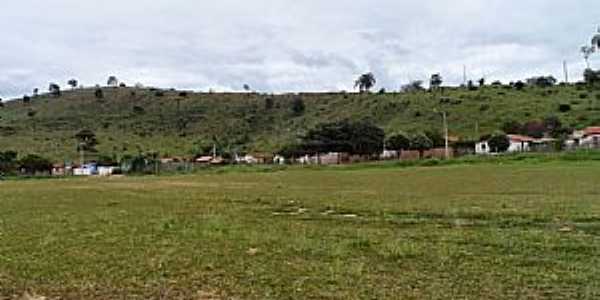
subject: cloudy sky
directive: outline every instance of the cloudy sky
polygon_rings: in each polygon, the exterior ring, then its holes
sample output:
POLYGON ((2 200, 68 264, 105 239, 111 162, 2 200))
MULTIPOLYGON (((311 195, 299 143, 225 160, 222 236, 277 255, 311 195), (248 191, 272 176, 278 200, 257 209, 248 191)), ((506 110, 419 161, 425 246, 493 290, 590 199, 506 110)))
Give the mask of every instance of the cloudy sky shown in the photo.
MULTIPOLYGON (((105 84, 108 76, 113 74, 126 83, 200 90, 240 90, 245 82, 254 89, 265 92, 350 90, 357 74, 372 71, 378 79, 378 86, 393 90, 410 80, 425 79, 432 73, 440 72, 448 84, 462 83, 463 64, 467 69, 469 78, 508 81, 533 75, 552 74, 562 79, 562 60, 568 61, 572 78, 578 78, 585 64, 578 51, 590 38, 600 23, 600 0, 463 0, 453 1, 431 0, 217 0, 105 0, 101 1, 49 0, 20 0, 3 2, 0 12, 0 97, 6 98, 29 93, 35 86, 45 90, 51 81, 64 85, 69 78, 78 78, 83 85, 105 84)), ((600 58, 593 58, 592 65, 600 69, 600 58)))

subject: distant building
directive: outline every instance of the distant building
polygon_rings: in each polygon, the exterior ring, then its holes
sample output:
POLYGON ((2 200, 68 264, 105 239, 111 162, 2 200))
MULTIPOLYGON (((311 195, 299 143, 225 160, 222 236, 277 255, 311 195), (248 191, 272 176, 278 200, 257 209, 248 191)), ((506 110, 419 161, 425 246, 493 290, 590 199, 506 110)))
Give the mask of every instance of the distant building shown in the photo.
MULTIPOLYGON (((509 147, 506 152, 510 153, 527 152, 531 151, 531 147, 536 141, 536 139, 528 136, 520 135, 508 135, 509 141, 510 142, 509 147)), ((488 140, 483 140, 478 143, 476 143, 475 148, 475 154, 495 154, 490 147, 488 140)))

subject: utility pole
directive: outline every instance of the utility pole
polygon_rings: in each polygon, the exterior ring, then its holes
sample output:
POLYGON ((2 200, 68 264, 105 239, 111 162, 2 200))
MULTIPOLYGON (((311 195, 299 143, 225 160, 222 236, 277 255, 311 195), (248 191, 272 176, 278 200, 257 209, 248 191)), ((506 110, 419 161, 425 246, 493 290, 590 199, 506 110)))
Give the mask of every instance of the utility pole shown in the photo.
POLYGON ((449 158, 449 137, 447 119, 447 115, 446 111, 442 111, 444 129, 445 139, 445 157, 447 161, 449 158))
POLYGON ((466 86, 467 80, 467 74, 466 65, 463 65, 463 86, 466 86))
POLYGON ((568 69, 567 62, 565 59, 563 62, 563 68, 565 80, 565 83, 569 84, 568 69))

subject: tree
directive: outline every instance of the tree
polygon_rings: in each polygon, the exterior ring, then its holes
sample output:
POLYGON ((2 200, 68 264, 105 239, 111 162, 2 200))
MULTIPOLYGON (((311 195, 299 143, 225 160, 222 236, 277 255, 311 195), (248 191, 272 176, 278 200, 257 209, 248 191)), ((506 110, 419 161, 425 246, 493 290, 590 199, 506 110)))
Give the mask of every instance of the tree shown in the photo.
POLYGON ((432 90, 436 90, 440 88, 441 84, 443 83, 443 79, 441 75, 438 73, 434 74, 432 74, 430 80, 430 86, 432 90))
POLYGON ((344 120, 342 121, 318 124, 316 128, 312 129, 302 138, 304 147, 309 152, 314 153, 337 152, 342 152, 359 155, 370 155, 381 152, 385 137, 384 131, 369 121, 354 121, 344 120))
POLYGON ((580 48, 580 52, 581 52, 586 64, 586 68, 589 69, 590 67, 589 62, 589 58, 595 51, 595 47, 585 45, 580 48))
POLYGON ((584 80, 585 82, 590 88, 596 85, 600 84, 600 70, 596 71, 593 70, 588 68, 584 72, 584 80))
POLYGON ((104 98, 104 94, 102 89, 98 87, 95 90, 94 94, 97 99, 102 99, 104 98))
POLYGON ((80 151, 97 152, 96 148, 95 148, 99 143, 94 132, 90 130, 86 129, 83 129, 76 134, 75 137, 78 143, 78 145, 77 150, 80 151))
POLYGON ((33 91, 33 96, 34 98, 38 97, 39 91, 39 89, 38 88, 34 88, 33 91))
POLYGON ((13 151, 3 151, 5 152, 0 151, 0 176, 13 173, 16 171, 17 167, 17 152, 13 151))
POLYGON ((353 87, 357 88, 358 87, 360 92, 369 92, 372 87, 376 84, 376 79, 373 73, 366 73, 359 76, 359 77, 355 82, 355 86, 353 87))
POLYGON ((109 76, 108 80, 107 81, 107 85, 113 87, 117 87, 118 85, 118 80, 116 76, 109 76))
POLYGON ((249 92, 251 91, 251 89, 249 85, 248 84, 244 84, 243 87, 244 91, 249 92))
POLYGON ((416 81, 411 81, 411 82, 402 86, 401 89, 402 92, 413 92, 426 90, 421 86, 423 85, 423 81, 419 80, 414 80, 416 81))
POLYGON ((402 133, 398 133, 389 137, 386 141, 386 147, 391 150, 397 151, 397 154, 398 158, 399 158, 402 151, 405 150, 410 149, 410 140, 408 136, 406 134, 402 133))
POLYGON ((503 132, 497 132, 492 135, 488 141, 488 145, 492 153, 499 153, 506 152, 510 146, 510 141, 507 135, 503 132))
POLYGON ((53 165, 49 160, 43 157, 36 155, 31 154, 19 160, 19 168, 26 174, 30 175, 34 175, 38 173, 51 173, 53 165))
POLYGON ((304 102, 300 96, 295 96, 292 102, 292 111, 295 116, 299 116, 303 114, 306 108, 304 102))
POLYGON ((426 135, 422 133, 418 133, 411 138, 410 145, 411 149, 419 151, 419 158, 422 159, 425 151, 431 149, 433 146, 433 141, 426 135))
POLYGON ((26 104, 30 103, 31 102, 31 98, 29 96, 25 95, 24 95, 22 99, 23 103, 26 104))
POLYGON ((526 84, 521 81, 518 81, 514 83, 513 86, 516 90, 520 91, 524 89, 525 85, 526 84))
POLYGON ((272 109, 274 105, 274 101, 272 97, 268 97, 266 98, 265 99, 265 108, 266 110, 270 110, 272 109))
POLYGON ((4 104, 2 98, 0 98, 0 108, 4 107, 4 104))
POLYGON ((541 88, 545 88, 554 86, 557 82, 556 78, 550 75, 551 76, 540 76, 534 77, 527 79, 527 83, 541 88))
POLYGON ((479 86, 480 87, 484 87, 485 83, 485 78, 481 78, 478 80, 479 86))
POLYGON ((59 97, 61 94, 61 90, 59 85, 55 83, 50 83, 49 86, 49 91, 51 95, 55 97, 59 97))
POLYGON ((78 81, 75 79, 71 79, 66 83, 69 83, 67 84, 73 88, 71 89, 75 89, 78 85, 78 81))

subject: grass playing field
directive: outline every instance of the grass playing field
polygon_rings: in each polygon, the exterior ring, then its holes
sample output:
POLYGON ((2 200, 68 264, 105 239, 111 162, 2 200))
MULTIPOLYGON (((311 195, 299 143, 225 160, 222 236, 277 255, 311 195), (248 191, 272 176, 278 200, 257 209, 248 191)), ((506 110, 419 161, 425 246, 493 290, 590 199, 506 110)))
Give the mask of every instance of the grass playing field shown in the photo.
POLYGON ((550 162, 539 164, 497 164, 463 165, 430 168, 294 169, 277 172, 224 172, 182 176, 13 181, 0 181, 0 299, 29 292, 48 297, 66 299, 510 299, 598 299, 600 291, 600 162, 550 162))

